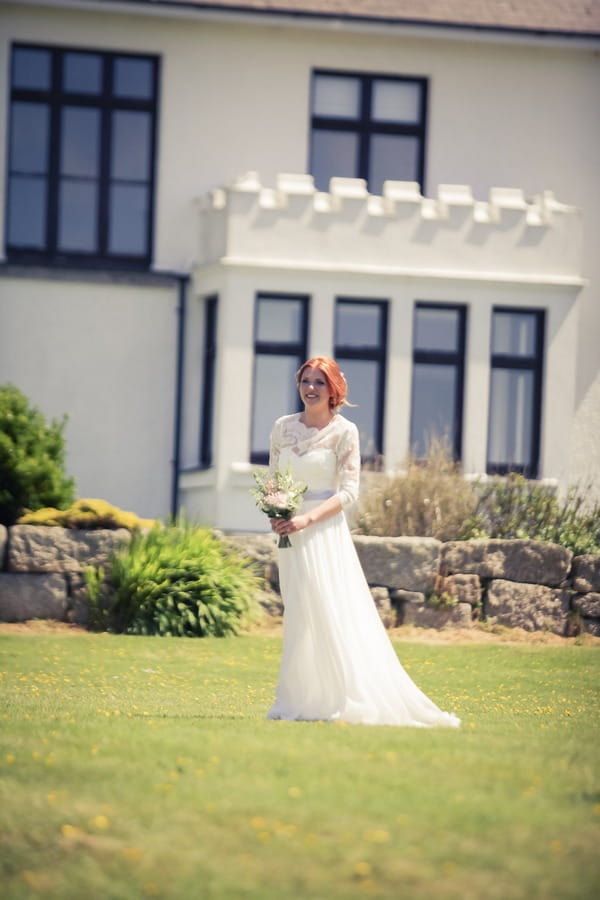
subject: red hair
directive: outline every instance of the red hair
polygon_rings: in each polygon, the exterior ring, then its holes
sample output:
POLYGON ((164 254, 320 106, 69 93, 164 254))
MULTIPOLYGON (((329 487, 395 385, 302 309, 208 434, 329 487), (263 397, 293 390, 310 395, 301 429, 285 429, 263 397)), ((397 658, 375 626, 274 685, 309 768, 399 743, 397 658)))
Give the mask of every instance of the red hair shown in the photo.
POLYGON ((310 368, 317 368, 322 372, 328 385, 330 396, 329 404, 332 409, 336 409, 344 405, 349 405, 347 399, 347 382, 337 363, 333 358, 318 356, 310 359, 303 363, 303 364, 296 374, 296 382, 299 387, 305 369, 310 368))

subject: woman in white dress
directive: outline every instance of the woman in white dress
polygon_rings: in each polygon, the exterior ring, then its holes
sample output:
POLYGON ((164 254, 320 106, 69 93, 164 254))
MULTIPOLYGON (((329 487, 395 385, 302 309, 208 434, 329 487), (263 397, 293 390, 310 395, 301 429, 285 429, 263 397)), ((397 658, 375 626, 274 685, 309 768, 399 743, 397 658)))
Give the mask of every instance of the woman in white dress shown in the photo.
POLYGON ((358 497, 360 456, 357 427, 338 412, 346 402, 347 384, 335 360, 316 356, 304 363, 295 377, 305 411, 277 419, 271 435, 270 469, 290 467, 295 479, 308 485, 300 511, 289 520, 271 518, 271 528, 279 535, 289 535, 292 547, 279 549, 279 572, 284 611, 284 643, 276 699, 267 716, 272 719, 341 721, 375 725, 438 726, 459 727, 459 718, 438 708, 413 682, 399 661, 378 614, 361 568, 343 510, 358 497))

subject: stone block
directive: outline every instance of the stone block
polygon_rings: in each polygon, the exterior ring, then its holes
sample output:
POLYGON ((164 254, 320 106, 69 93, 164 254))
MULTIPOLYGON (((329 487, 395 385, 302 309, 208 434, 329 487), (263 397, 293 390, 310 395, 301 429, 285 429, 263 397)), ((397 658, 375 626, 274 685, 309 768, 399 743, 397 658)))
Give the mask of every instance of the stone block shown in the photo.
POLYGON ((490 582, 487 595, 486 610, 486 617, 495 619, 499 624, 509 627, 519 627, 528 631, 545 630, 561 635, 565 634, 570 601, 570 592, 565 589, 557 589, 544 586, 498 579, 490 582))
POLYGON ((582 594, 574 596, 571 603, 573 609, 580 613, 582 616, 593 619, 600 619, 600 593, 590 592, 591 593, 582 594))
POLYGON ((600 637, 600 619, 589 619, 582 617, 581 622, 581 629, 583 633, 589 634, 596 637, 600 637))
POLYGON ((389 591, 384 587, 377 586, 370 588, 370 592, 373 598, 376 608, 383 623, 386 629, 393 628, 396 624, 396 613, 391 603, 389 591))
POLYGON ((64 576, 56 573, 46 574, 18 574, 0 573, 0 620, 7 622, 18 622, 36 618, 66 621, 69 602, 67 581, 64 576))
POLYGON ((125 529, 111 530, 107 529, 89 530, 82 530, 26 525, 17 525, 9 528, 8 571, 43 573, 55 572, 68 574, 81 572, 84 567, 105 565, 110 554, 124 543, 130 540, 130 532, 125 529))
POLYGON ((371 585, 384 585, 391 589, 400 589, 409 591, 424 592, 431 590, 436 576, 439 564, 441 543, 433 538, 403 537, 380 537, 353 535, 354 544, 367 581, 371 585))
POLYGON ((538 584, 554 587, 562 584, 567 577, 572 557, 572 552, 560 546, 546 542, 526 540, 478 539, 477 540, 449 542, 443 545, 441 553, 441 571, 445 574, 475 574, 482 578, 500 579, 523 583, 538 584))
POLYGON ((108 624, 102 618, 102 614, 112 608, 115 598, 115 591, 113 586, 105 579, 100 589, 99 608, 95 616, 91 613, 89 600, 87 594, 85 579, 81 574, 67 575, 70 601, 67 617, 71 623, 85 626, 89 625, 100 626, 108 624))
POLYGON ((478 575, 474 574, 457 574, 447 576, 443 581, 443 589, 446 591, 458 602, 468 603, 473 607, 478 607, 481 602, 481 583, 478 575))
POLYGON ((404 591, 399 589, 389 591, 390 600, 396 611, 396 618, 398 626, 404 624, 405 611, 409 603, 418 606, 426 603, 426 595, 421 592, 404 591))
POLYGON ((572 564, 572 582, 574 590, 580 593, 596 592, 600 591, 600 555, 585 554, 574 558, 572 564))
POLYGON ((417 604, 424 603, 426 599, 426 595, 422 592, 409 591, 400 589, 394 589, 389 592, 392 603, 397 606, 404 603, 412 603, 417 604))
POLYGON ((3 525, 0 524, 0 570, 3 570, 5 563, 5 557, 7 546, 7 539, 8 535, 7 528, 3 525))
POLYGON ((404 607, 402 625, 410 624, 419 627, 440 629, 446 627, 452 627, 471 628, 473 621, 471 604, 460 602, 451 607, 435 606, 425 603, 407 603, 404 607))
POLYGON ((280 589, 278 564, 277 559, 277 539, 273 533, 259 534, 252 533, 246 534, 224 535, 225 542, 237 552, 252 560, 259 576, 263 577, 269 586, 276 591, 280 589))

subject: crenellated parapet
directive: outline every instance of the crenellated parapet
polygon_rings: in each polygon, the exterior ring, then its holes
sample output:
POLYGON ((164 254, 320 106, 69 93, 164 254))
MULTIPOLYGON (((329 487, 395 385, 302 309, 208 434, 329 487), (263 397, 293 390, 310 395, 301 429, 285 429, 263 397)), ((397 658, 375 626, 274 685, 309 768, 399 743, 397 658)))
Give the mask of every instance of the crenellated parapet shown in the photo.
POLYGON ((364 179, 331 178, 329 192, 317 191, 311 175, 279 174, 274 188, 263 185, 256 172, 248 172, 227 186, 211 191, 201 202, 202 234, 199 264, 243 265, 455 278, 469 278, 581 285, 582 229, 579 209, 557 201, 550 190, 527 200, 522 189, 493 187, 487 200, 476 199, 468 185, 440 184, 435 197, 424 197, 417 182, 385 181, 381 196, 369 194, 364 179))

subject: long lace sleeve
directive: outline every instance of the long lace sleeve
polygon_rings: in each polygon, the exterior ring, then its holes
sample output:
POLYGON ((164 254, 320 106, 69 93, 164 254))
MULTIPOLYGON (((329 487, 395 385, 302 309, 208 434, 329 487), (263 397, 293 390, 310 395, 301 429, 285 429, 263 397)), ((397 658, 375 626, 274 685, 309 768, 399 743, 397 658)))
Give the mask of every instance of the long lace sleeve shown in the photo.
POLYGON ((281 427, 280 422, 278 419, 274 424, 270 437, 269 471, 274 472, 278 468, 281 448, 281 427))
POLYGON ((337 450, 337 463, 339 483, 338 493, 343 507, 347 507, 358 499, 360 476, 360 451, 358 430, 354 423, 348 422, 340 440, 337 450))

